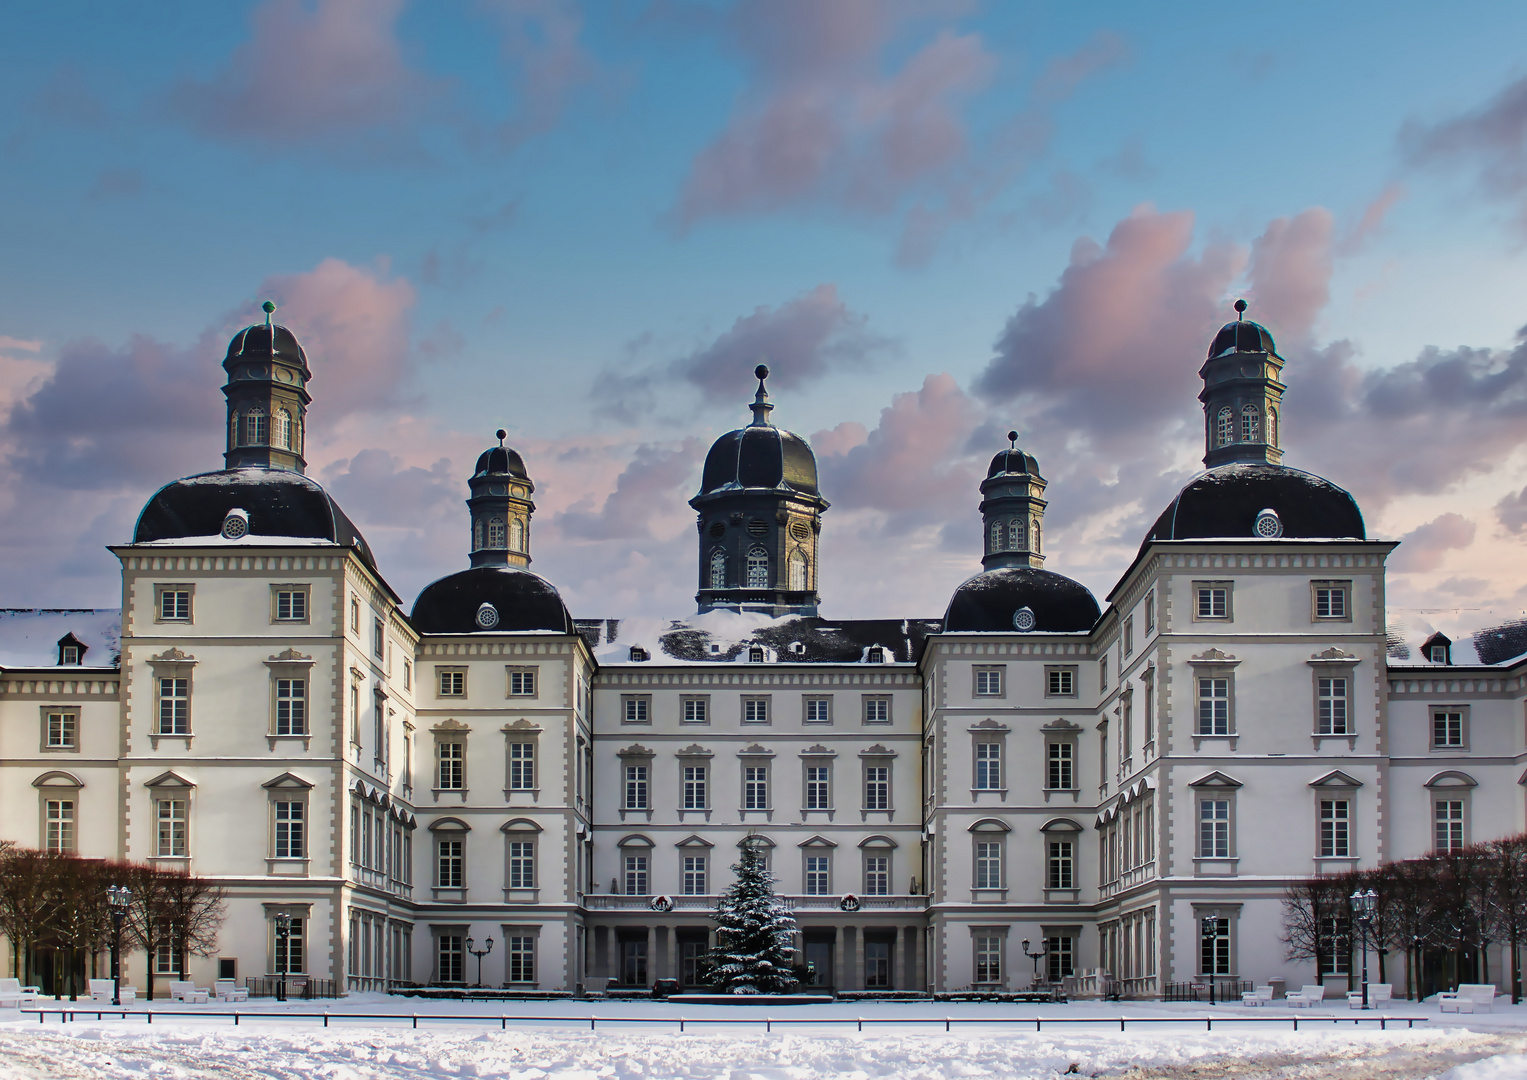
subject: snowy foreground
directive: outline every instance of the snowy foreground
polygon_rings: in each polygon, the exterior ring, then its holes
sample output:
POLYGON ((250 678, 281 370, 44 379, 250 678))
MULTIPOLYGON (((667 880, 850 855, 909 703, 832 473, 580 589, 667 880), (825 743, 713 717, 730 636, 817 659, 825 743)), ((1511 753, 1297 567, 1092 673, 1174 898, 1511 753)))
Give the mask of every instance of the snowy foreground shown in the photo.
POLYGON ((1442 1018, 1434 1006, 1395 1003, 1383 1015, 1426 1017, 1414 1030, 1348 1022, 1357 1015, 1342 1007, 1299 1013, 1300 1029, 1294 1032, 1286 1009, 1247 1010, 1231 1006, 1079 1003, 1045 1006, 885 1002, 770 1009, 615 1002, 461 1003, 357 995, 341 1002, 242 1003, 237 1027, 221 1005, 157 1007, 150 1026, 139 1007, 97 1021, 94 1015, 68 1023, 0 1009, 0 1079, 44 1078, 229 1078, 320 1078, 324 1080, 438 1080, 445 1077, 502 1077, 506 1080, 706 1080, 806 1080, 833 1077, 925 1080, 1081 1076, 1236 1078, 1446 1078, 1450 1080, 1527 1080, 1527 1005, 1501 1007, 1493 1014, 1442 1018), (680 1034, 676 1019, 761 1018, 801 1020, 766 1033, 758 1024, 687 1024, 680 1034), (1063 1024, 1055 1021, 1122 1017, 1132 1021, 1122 1033, 1115 1023, 1063 1024), (857 1026, 829 1022, 861 1017, 895 1022, 857 1026), (367 1017, 365 1013, 404 1013, 402 1020, 367 1017), (328 1009, 330 1027, 318 1016, 297 1016, 328 1009), (503 1025, 502 1014, 530 1018, 503 1025), (946 1034, 942 1018, 959 1020, 946 1034), (1309 1022, 1339 1016, 1341 1024, 1309 1022))

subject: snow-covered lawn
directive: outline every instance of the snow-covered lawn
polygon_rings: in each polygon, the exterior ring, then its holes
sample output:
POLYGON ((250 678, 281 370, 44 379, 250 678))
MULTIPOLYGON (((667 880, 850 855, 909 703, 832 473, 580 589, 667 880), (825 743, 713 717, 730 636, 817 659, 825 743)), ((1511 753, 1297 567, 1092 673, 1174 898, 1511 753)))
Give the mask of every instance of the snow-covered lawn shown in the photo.
POLYGON ((141 1014, 61 1023, 0 1009, 0 1078, 56 1078, 321 1078, 325 1080, 438 1080, 443 1077, 502 1077, 506 1080, 706 1080, 810 1080, 821 1077, 977 1080, 996 1077, 1051 1080, 1062 1075, 1239 1077, 1429 1077, 1453 1071, 1448 1080, 1516 1080, 1527 1076, 1527 1005, 1444 1021, 1433 1006, 1397 1004, 1385 1014, 1427 1016, 1415 1029, 1305 1022, 1319 1016, 1353 1018, 1345 1007, 1300 1014, 1300 1030, 1293 1032, 1286 1010, 1135 1003, 1076 1003, 1054 1006, 871 1002, 788 1008, 697 1007, 644 1002, 459 1003, 360 995, 338 1002, 241 1003, 241 1024, 214 1014, 228 1006, 158 1008, 151 1027, 141 1014), (765 1031, 753 1025, 705 1025, 678 1032, 676 1020, 767 1016, 814 1022, 765 1031), (1138 1020, 1121 1033, 1116 1024, 1051 1024, 1035 1032, 1032 1019, 1119 1018, 1138 1020), (863 1032, 829 1021, 862 1017, 900 1022, 868 1025, 863 1032), (365 1018, 367 1013, 419 1013, 421 1021, 365 1018), (326 1009, 331 1027, 318 1018, 272 1016, 326 1009), (500 1027, 502 1014, 537 1018, 500 1027), (947 1016, 960 1021, 946 1035, 941 1020, 947 1016), (590 1014, 599 1018, 596 1031, 587 1029, 590 1014))

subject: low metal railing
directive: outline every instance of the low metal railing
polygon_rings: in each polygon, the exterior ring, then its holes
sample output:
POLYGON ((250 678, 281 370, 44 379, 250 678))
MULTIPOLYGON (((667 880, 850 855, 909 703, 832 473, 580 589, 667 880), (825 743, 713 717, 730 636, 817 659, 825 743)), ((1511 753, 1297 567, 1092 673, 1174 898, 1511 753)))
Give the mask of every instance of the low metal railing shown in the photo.
MULTIPOLYGON (((305 975, 289 975, 285 977, 286 987, 287 1000, 310 1000, 324 998, 336 998, 342 996, 334 980, 313 978, 305 975)), ((251 998, 276 998, 281 981, 280 976, 246 977, 245 984, 251 998)))

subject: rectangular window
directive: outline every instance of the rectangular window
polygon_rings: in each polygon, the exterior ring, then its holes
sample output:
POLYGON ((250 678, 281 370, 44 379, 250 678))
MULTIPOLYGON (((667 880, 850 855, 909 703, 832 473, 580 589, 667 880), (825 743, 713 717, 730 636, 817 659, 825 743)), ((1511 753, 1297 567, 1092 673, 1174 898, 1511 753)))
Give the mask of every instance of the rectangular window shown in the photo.
POLYGON ((1049 854, 1048 859, 1048 887, 1052 889, 1071 889, 1075 887, 1074 866, 1074 843, 1069 840, 1053 840, 1048 843, 1049 854))
POLYGON ((702 765, 687 765, 682 768, 683 778, 683 810, 702 810, 708 808, 707 787, 707 767, 702 765))
POLYGON ((305 918, 295 915, 290 918, 286 935, 274 935, 274 957, 277 972, 296 973, 306 972, 305 955, 305 918))
POLYGON ((1052 667, 1046 669, 1046 696, 1057 696, 1072 697, 1076 695, 1076 669, 1069 667, 1052 667))
POLYGON ((1149 634, 1155 631, 1155 601, 1156 595, 1154 589, 1147 593, 1144 606, 1146 621, 1146 633, 1149 634))
POLYGON ((1122 641, 1122 649, 1123 655, 1127 657, 1132 654, 1134 646, 1133 643, 1133 617, 1131 616, 1125 618, 1123 626, 1122 641))
POLYGON ((890 876, 889 871, 890 858, 886 855, 867 855, 865 859, 865 871, 864 894, 872 896, 889 895, 890 876))
POLYGON ((648 857, 644 854, 627 854, 624 861, 625 867, 625 891, 627 895, 648 895, 648 857))
POLYGON ((174 735, 189 735, 189 680, 185 678, 159 678, 159 734, 174 735))
POLYGON ((767 723, 769 719, 769 699, 765 697, 744 697, 742 701, 743 721, 749 723, 767 723))
POLYGON ((403 669, 404 683, 404 689, 411 689, 413 668, 411 661, 405 660, 403 669))
POLYGON ((708 698, 703 696, 682 698, 682 721, 686 723, 709 723, 708 698))
POLYGON ((437 744, 437 788, 441 790, 460 790, 464 788, 464 759, 465 743, 457 741, 442 741, 437 744))
POLYGON ((625 808, 629 810, 649 810, 649 783, 648 766, 643 764, 627 764, 625 768, 625 808))
POLYGON ((865 945, 865 985, 867 989, 888 989, 891 985, 891 958, 892 942, 883 940, 866 940, 865 945))
POLYGON ((350 628, 352 632, 359 633, 360 627, 360 602, 357 596, 352 595, 350 602, 350 628))
POLYGON ((1197 735, 1229 735, 1229 678, 1207 677, 1198 679, 1198 718, 1197 735))
POLYGON ((650 698, 642 695, 623 695, 622 700, 622 715, 624 723, 650 723, 650 698))
POLYGON ((46 735, 45 744, 50 749, 75 749, 77 745, 77 729, 78 717, 77 713, 67 710, 49 711, 46 715, 46 735))
POLYGON ((1002 887, 1002 845, 1000 841, 978 841, 975 845, 975 889, 998 889, 1002 887))
POLYGON ((1348 591, 1350 587, 1347 583, 1323 583, 1315 583, 1315 614, 1317 619, 1344 620, 1348 618, 1348 591))
POLYGON ((440 684, 439 695, 443 697, 460 697, 465 696, 465 680, 466 672, 462 670, 439 670, 440 684))
POLYGON ((156 803, 157 831, 155 855, 161 857, 187 857, 187 802, 182 799, 158 799, 156 803))
POLYGON ((1441 852, 1449 852, 1461 849, 1464 845, 1464 804, 1462 800, 1442 799, 1434 802, 1434 832, 1436 851, 1441 852))
POLYGON ((865 766, 865 791, 864 810, 889 810, 889 766, 865 766))
POLYGON ((1440 748, 1464 748, 1465 741, 1464 713, 1460 710, 1433 710, 1433 731, 1432 746, 1440 748))
POLYGON ((191 617, 191 592, 187 589, 168 587, 162 587, 159 596, 159 621, 189 621, 191 617))
POLYGON ((535 937, 526 935, 509 935, 507 939, 507 981, 511 983, 534 983, 536 979, 535 970, 535 937))
POLYGON ((276 802, 274 806, 275 818, 274 857, 278 859, 305 859, 305 806, 303 802, 276 802))
POLYGON ((865 723, 889 723, 891 718, 891 700, 889 696, 870 695, 864 697, 864 714, 863 719, 865 723))
POLYGON ((535 743, 514 743, 509 745, 509 789, 514 790, 533 790, 535 786, 535 743))
POLYGON ((975 982, 983 984, 1001 984, 1003 977, 1003 968, 1002 959, 1004 939, 1001 935, 977 935, 973 938, 975 954, 975 982))
POLYGON ((1230 954, 1230 924, 1228 918, 1207 919, 1208 932, 1205 932, 1205 920, 1200 920, 1200 944, 1201 975, 1227 975, 1232 973, 1230 954))
POLYGON ((806 895, 830 895, 830 878, 829 857, 824 855, 811 855, 806 857, 805 890, 806 895))
POLYGON ((1198 855, 1202 858, 1230 858, 1229 828, 1230 802, 1223 799, 1204 799, 1200 801, 1198 855))
POLYGON ((683 895, 705 895, 707 891, 707 861, 704 855, 683 855, 682 885, 683 895))
POLYGON ((1318 949, 1320 956, 1320 975, 1325 976, 1347 976, 1350 971, 1350 921, 1341 917, 1327 917, 1320 920, 1318 928, 1318 949))
POLYGON ((745 766, 744 771, 744 808, 750 810, 764 810, 769 808, 768 793, 768 766, 745 766))
POLYGON ((830 809, 829 786, 830 766, 808 766, 805 771, 805 808, 809 810, 823 810, 830 809))
POLYGON ((306 716, 307 695, 305 679, 276 679, 276 734, 281 735, 307 735, 306 716))
POLYGON ((308 593, 306 589, 279 589, 275 593, 276 620, 280 622, 306 622, 308 617, 308 593))
POLYGON ((1075 938, 1068 935, 1052 935, 1045 938, 1045 947, 1048 954, 1047 971, 1049 982, 1057 983, 1074 974, 1075 938))
POLYGON ((75 804, 73 800, 46 800, 46 850, 53 853, 69 853, 75 851, 75 804))
POLYGON ((996 742, 984 742, 975 744, 975 787, 979 790, 999 790, 1002 786, 1001 753, 1001 744, 996 742))
POLYGON ((509 678, 509 696, 514 697, 533 697, 537 696, 536 679, 537 671, 532 667, 522 669, 511 669, 508 674, 509 678))
POLYGON ((1229 619, 1229 585, 1220 583, 1195 583, 1196 601, 1196 615, 1198 619, 1229 619))
POLYGON ((530 889, 535 887, 535 841, 511 840, 509 844, 509 889, 530 889))
POLYGON ((156 975, 177 975, 177 957, 173 942, 169 940, 160 940, 155 946, 154 969, 156 975))
POLYGON ((1050 742, 1048 746, 1047 754, 1048 758, 1047 787, 1053 790, 1074 790, 1076 786, 1074 767, 1075 746, 1069 742, 1050 742))
POLYGON ((648 949, 646 940, 626 940, 621 942, 622 954, 622 979, 627 986, 645 986, 648 978, 648 949))
POLYGON ((1003 682, 1004 668, 1000 666, 992 667, 976 667, 974 676, 975 680, 974 690, 975 696, 1001 697, 1004 693, 1003 682))
POLYGON ((1350 832, 1350 800, 1320 800, 1320 857, 1349 857, 1351 853, 1350 832))
POLYGON ((1099 658, 1099 679, 1100 691, 1107 691, 1109 684, 1108 658, 1106 654, 1099 658))
POLYGON ((441 934, 437 939, 437 978, 440 983, 460 983, 464 981, 464 941, 462 936, 454 934, 441 934))
POLYGON ((1348 723, 1348 679, 1344 677, 1320 677, 1317 681, 1317 731, 1321 734, 1347 735, 1352 733, 1348 723))
POLYGON ((464 887, 464 841, 459 838, 449 838, 443 837, 437 840, 437 887, 458 889, 464 887))

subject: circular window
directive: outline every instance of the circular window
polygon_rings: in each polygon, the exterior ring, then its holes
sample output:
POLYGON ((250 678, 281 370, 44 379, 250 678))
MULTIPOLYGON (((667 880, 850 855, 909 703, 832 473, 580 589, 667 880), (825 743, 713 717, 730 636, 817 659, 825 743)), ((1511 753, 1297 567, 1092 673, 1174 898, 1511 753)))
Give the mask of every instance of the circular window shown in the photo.
POLYGON ((1013 615, 1013 624, 1016 630, 1023 632, 1031 631, 1035 628, 1037 620, 1035 614, 1030 607, 1022 607, 1013 615))
POLYGON ((755 518, 749 521, 747 525, 747 531, 749 535, 756 537, 763 537, 768 531, 768 524, 764 520, 755 518))
POLYGON ((792 524, 790 528, 791 535, 797 540, 803 541, 809 538, 810 532, 810 528, 806 523, 797 521, 792 524))
POLYGON ((726 529, 725 523, 718 521, 711 524, 708 530, 710 537, 718 539, 724 536, 726 529))
POLYGON ((497 609, 490 603, 485 602, 477 609, 475 620, 478 626, 483 629, 491 629, 497 626, 500 618, 497 609))
POLYGON ((508 493, 507 486, 502 484, 489 484, 489 492, 491 495, 502 496, 508 493))
POLYGON ((1283 527, 1276 511, 1269 509, 1264 509, 1257 515, 1254 525, 1254 534, 1261 538, 1273 538, 1280 537, 1283 533, 1283 527))
POLYGON ((244 511, 236 509, 229 512, 224 519, 221 530, 221 535, 228 539, 239 539, 247 535, 249 528, 248 514, 244 511))

